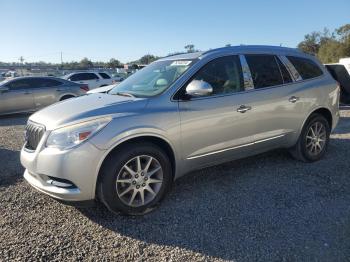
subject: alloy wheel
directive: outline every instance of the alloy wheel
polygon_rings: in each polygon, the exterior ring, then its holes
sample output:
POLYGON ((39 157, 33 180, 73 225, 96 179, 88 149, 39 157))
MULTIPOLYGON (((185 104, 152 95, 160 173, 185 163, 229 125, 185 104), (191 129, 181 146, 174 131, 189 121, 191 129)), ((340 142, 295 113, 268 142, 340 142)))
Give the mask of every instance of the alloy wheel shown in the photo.
POLYGON ((324 148, 326 144, 327 134, 325 125, 321 122, 317 121, 310 126, 306 136, 306 148, 309 154, 314 156, 320 154, 324 148))
POLYGON ((126 205, 132 207, 138 207, 146 205, 152 201, 157 195, 161 188, 163 181, 163 171, 161 166, 158 160, 151 156, 145 155, 139 155, 131 159, 122 167, 117 176, 116 185, 116 189, 119 199, 126 205))

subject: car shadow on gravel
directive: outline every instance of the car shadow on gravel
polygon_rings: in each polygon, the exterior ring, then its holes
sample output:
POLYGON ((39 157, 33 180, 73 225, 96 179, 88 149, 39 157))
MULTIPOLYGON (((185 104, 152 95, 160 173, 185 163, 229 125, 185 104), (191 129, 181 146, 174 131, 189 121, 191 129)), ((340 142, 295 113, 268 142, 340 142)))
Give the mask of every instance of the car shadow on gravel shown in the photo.
POLYGON ((19 151, 0 148, 0 188, 15 184, 21 179, 22 179, 23 169, 21 165, 19 160, 20 156, 19 151))
POLYGON ((334 259, 345 260, 349 257, 350 243, 350 205, 349 177, 350 161, 337 161, 339 157, 350 152, 350 140, 332 139, 329 147, 329 151, 323 160, 309 164, 292 160, 288 154, 282 150, 267 153, 194 172, 176 181, 169 195, 157 210, 142 217, 130 217, 112 214, 100 205, 91 209, 79 209, 83 214, 96 223, 119 234, 151 244, 184 248, 213 257, 232 260, 308 260, 317 258, 325 261, 334 259))
POLYGON ((2 116, 0 116, 0 126, 12 126, 25 125, 30 115, 31 114, 26 113, 22 113, 24 114, 14 114, 2 116))

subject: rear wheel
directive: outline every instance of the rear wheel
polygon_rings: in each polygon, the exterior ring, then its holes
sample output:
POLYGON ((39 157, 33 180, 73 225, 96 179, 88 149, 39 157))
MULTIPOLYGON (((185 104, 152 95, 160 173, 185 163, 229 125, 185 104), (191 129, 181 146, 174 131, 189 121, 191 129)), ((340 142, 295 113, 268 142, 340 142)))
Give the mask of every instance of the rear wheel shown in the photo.
POLYGON ((312 114, 304 126, 301 133, 297 143, 294 147, 290 149, 292 156, 298 160, 306 162, 312 162, 317 161, 323 157, 327 149, 328 143, 329 143, 330 129, 329 123, 325 117, 319 114, 312 114))
POLYGON ((148 143, 142 144, 130 144, 122 148, 108 158, 105 163, 101 174, 101 178, 98 184, 98 195, 100 200, 113 212, 120 212, 131 215, 139 215, 147 213, 156 207, 170 188, 172 180, 172 171, 169 159, 162 149, 155 145, 148 143))

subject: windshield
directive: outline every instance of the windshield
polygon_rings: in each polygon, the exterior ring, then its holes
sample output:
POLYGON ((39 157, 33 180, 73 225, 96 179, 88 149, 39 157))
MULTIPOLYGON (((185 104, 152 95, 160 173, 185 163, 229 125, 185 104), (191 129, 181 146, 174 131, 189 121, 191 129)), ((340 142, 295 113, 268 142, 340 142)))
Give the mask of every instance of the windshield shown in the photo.
POLYGON ((194 60, 167 60, 163 61, 156 61, 137 72, 122 82, 117 86, 112 89, 109 93, 113 95, 120 93, 127 93, 137 97, 151 97, 157 95, 161 93, 165 90, 176 80, 193 64, 194 60))

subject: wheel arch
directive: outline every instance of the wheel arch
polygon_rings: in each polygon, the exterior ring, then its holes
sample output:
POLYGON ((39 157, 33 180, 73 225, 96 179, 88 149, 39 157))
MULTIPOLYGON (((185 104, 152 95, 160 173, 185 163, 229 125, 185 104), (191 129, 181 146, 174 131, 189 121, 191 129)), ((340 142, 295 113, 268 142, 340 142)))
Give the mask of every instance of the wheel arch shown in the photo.
POLYGON ((66 93, 61 95, 60 94, 59 101, 65 100, 64 99, 65 97, 72 98, 73 97, 77 97, 77 95, 72 93, 66 93))
POLYGON ((331 110, 325 107, 317 107, 319 108, 314 108, 314 109, 310 111, 306 118, 304 119, 302 124, 299 129, 296 137, 294 138, 298 139, 302 131, 302 130, 307 122, 310 118, 311 115, 317 113, 325 117, 327 120, 331 129, 332 129, 333 120, 333 116, 332 115, 331 110))
POLYGON ((328 108, 324 107, 320 107, 318 108, 313 110, 307 117, 304 121, 303 126, 304 126, 306 122, 310 117, 311 115, 316 113, 321 115, 325 117, 328 122, 330 128, 332 129, 333 119, 332 113, 331 112, 328 108))
POLYGON ((152 134, 149 135, 141 135, 132 137, 122 141, 119 143, 114 145, 108 150, 107 151, 102 160, 98 168, 97 176, 95 186, 95 195, 96 193, 96 189, 99 182, 101 178, 101 172, 107 160, 121 148, 130 144, 142 142, 148 142, 160 147, 162 149, 163 149, 168 156, 170 160, 171 164, 173 180, 175 178, 176 168, 176 155, 171 143, 162 137, 152 134))

